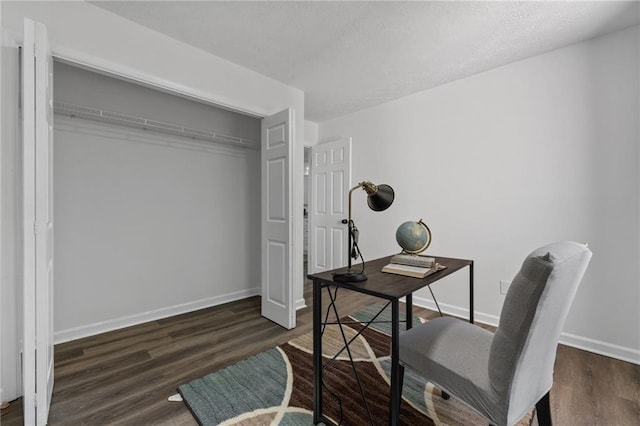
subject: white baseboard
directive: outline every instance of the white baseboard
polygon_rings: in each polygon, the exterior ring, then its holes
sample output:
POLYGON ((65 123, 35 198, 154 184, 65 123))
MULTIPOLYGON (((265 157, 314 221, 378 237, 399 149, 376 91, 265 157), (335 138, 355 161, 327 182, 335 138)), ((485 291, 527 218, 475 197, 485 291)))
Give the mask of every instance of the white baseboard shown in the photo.
POLYGON ((560 339, 560 343, 573 347, 613 358, 635 364, 640 365, 640 350, 637 350, 630 348, 577 335, 569 333, 563 332, 560 339))
POLYGON ((307 307, 304 297, 296 301, 295 307, 296 311, 307 307))
POLYGON ((258 295, 260 295, 260 287, 250 289, 213 297, 162 308, 154 310, 86 325, 58 331, 54 332, 54 344, 57 344, 127 327, 143 323, 186 313, 246 298, 258 295))
MULTIPOLYGON (((467 320, 469 319, 469 309, 457 306, 439 302, 440 308, 444 313, 467 320)), ((477 322, 494 326, 497 326, 499 318, 497 316, 474 311, 474 322, 477 322)), ((436 311, 438 310, 433 300, 421 297, 416 297, 414 294, 413 301, 413 305, 436 311)))
MULTIPOLYGON (((640 350, 622 346, 585 337, 569 333, 563 332, 560 337, 560 343, 572 347, 639 365, 640 365, 640 350)), ((469 319, 469 309, 443 303, 439 303, 441 309, 444 313, 465 319, 469 319)), ((474 322, 481 323, 494 326, 498 326, 499 317, 494 315, 487 314, 475 311, 474 316, 474 322)), ((430 299, 413 296, 413 305, 437 311, 435 303, 430 299)))

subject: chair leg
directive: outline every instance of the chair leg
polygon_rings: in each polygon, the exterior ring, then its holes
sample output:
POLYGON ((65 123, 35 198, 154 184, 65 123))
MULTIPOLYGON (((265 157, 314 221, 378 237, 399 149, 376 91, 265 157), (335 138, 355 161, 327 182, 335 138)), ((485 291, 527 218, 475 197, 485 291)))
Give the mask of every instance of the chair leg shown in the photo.
POLYGON ((536 413, 538 421, 539 426, 552 426, 552 422, 550 404, 549 391, 536 403, 536 413))

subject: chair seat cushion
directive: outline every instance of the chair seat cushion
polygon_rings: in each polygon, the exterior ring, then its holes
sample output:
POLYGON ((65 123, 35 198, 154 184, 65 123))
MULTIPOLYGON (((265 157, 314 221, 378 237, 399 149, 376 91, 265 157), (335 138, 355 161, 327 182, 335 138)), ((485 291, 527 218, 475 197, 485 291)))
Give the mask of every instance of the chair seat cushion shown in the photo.
POLYGON ((474 325, 455 318, 441 317, 417 326, 401 334, 399 338, 399 359, 403 365, 416 371, 428 380, 473 407, 486 417, 492 418, 495 411, 496 399, 490 385, 488 369, 490 349, 493 333, 474 325))

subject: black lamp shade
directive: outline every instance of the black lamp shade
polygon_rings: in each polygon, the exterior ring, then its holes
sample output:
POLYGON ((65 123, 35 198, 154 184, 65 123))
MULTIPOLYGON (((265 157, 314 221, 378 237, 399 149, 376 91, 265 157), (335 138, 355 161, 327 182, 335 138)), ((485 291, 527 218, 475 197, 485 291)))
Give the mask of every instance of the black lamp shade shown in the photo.
POLYGON ((377 185, 377 190, 375 193, 368 195, 367 200, 368 205, 372 211, 381 211, 385 210, 393 203, 394 199, 394 190, 390 186, 385 184, 377 185))

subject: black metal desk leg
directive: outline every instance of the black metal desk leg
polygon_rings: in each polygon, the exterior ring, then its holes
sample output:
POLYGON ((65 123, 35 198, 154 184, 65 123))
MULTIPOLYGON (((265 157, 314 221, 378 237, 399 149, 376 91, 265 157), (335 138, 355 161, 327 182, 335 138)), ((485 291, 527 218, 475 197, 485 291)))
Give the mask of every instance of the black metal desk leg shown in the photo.
POLYGON ((401 390, 399 387, 400 376, 399 375, 399 301, 396 299, 392 301, 392 309, 391 362, 391 392, 390 409, 389 426, 397 426, 399 422, 399 411, 401 394, 401 390))
POLYGON ((474 324, 474 263, 475 262, 471 261, 470 266, 470 285, 469 283, 470 290, 469 288, 470 294, 470 312, 469 316, 470 320, 470 323, 474 324))
POLYGON ((314 379, 313 394, 313 423, 316 424, 320 423, 322 415, 322 356, 321 313, 322 307, 321 288, 321 284, 314 280, 313 285, 313 371, 314 379))
POLYGON ((406 330, 408 330, 412 328, 412 295, 411 293, 405 296, 406 312, 406 330))

